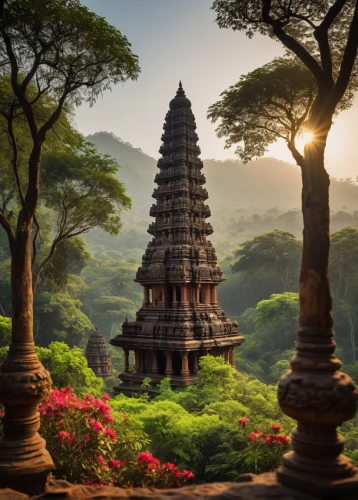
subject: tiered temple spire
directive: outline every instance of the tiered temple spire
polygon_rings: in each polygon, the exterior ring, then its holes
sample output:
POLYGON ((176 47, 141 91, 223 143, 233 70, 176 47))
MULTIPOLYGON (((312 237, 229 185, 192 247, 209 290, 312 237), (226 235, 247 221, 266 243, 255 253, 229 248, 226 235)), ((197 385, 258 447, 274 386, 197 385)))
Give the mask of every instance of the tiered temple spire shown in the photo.
POLYGON ((203 186, 206 181, 202 172, 203 164, 199 157, 200 151, 194 116, 191 109, 191 102, 187 98, 180 82, 176 96, 172 100, 165 120, 160 151, 162 156, 158 162, 159 172, 154 179, 158 186, 152 195, 156 202, 150 209, 150 215, 156 219, 147 230, 153 237, 145 252, 135 280, 143 286, 144 292, 143 306, 137 313, 136 321, 123 323, 122 333, 110 341, 112 345, 123 347, 125 356, 125 370, 120 376, 122 383, 116 390, 130 393, 147 376, 155 383, 166 375, 171 377, 172 385, 181 386, 197 383, 198 358, 209 353, 222 356, 234 365, 234 348, 245 340, 238 332, 237 322, 229 320, 218 304, 216 288, 224 279, 211 242, 206 239, 213 231, 211 224, 206 221, 211 214, 207 203, 208 193, 203 186), (134 350, 134 370, 129 370, 129 350, 134 350))
POLYGON ((97 377, 101 377, 104 378, 112 375, 112 368, 110 356, 108 354, 105 340, 103 336, 96 328, 93 334, 90 336, 86 348, 86 358, 89 366, 93 371, 97 377))

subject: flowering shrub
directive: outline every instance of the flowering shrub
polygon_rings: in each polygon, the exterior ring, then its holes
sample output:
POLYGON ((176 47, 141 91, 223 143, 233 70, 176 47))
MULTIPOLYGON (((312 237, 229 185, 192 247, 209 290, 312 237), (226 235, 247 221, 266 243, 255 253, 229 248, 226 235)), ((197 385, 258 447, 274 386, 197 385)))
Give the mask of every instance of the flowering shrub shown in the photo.
POLYGON ((134 433, 127 414, 122 414, 119 420, 115 421, 111 413, 111 409, 107 403, 111 399, 103 393, 102 399, 97 399, 86 393, 82 399, 76 397, 70 386, 60 390, 55 388, 39 408, 41 419, 41 434, 46 439, 47 447, 51 454, 55 464, 55 476, 73 482, 95 485, 140 486, 171 487, 180 486, 194 477, 190 471, 181 471, 174 465, 170 463, 162 463, 147 452, 138 453, 148 442, 143 434, 134 433))
POLYGON ((249 472, 258 473, 274 470, 280 465, 282 456, 289 448, 290 441, 287 435, 281 432, 282 428, 278 423, 272 423, 267 430, 252 430, 252 424, 248 425, 251 421, 246 417, 242 417, 237 420, 240 427, 239 432, 232 431, 225 444, 221 446, 219 452, 211 458, 210 463, 206 471, 211 473, 214 478, 219 480, 235 479, 240 474, 249 472))

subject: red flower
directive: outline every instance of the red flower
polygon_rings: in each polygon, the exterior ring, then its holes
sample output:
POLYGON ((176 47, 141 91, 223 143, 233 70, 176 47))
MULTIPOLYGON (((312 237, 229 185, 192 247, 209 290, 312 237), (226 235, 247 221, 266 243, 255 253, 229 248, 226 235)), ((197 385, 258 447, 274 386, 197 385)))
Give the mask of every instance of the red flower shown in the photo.
POLYGON ((270 426, 270 427, 276 435, 277 434, 282 430, 282 428, 279 424, 273 423, 270 426))
POLYGON ((102 455, 99 455, 97 458, 97 462, 102 463, 104 463, 104 460, 102 455))
POLYGON ((244 429, 246 424, 249 423, 249 418, 245 417, 243 417, 238 419, 238 423, 241 424, 243 429, 244 429))
POLYGON ((268 443, 268 445, 271 444, 271 436, 269 435, 267 435, 265 439, 267 445, 268 443))
POLYGON ((120 467, 121 466, 121 462, 118 460, 117 460, 111 459, 113 460, 109 460, 108 465, 111 469, 116 469, 120 467))
POLYGON ((252 442, 256 442, 256 440, 264 435, 265 434, 261 431, 259 432, 251 432, 249 436, 249 438, 252 442))
POLYGON ((102 394, 102 399, 105 401, 110 401, 111 398, 106 394, 104 394, 106 393, 102 394))

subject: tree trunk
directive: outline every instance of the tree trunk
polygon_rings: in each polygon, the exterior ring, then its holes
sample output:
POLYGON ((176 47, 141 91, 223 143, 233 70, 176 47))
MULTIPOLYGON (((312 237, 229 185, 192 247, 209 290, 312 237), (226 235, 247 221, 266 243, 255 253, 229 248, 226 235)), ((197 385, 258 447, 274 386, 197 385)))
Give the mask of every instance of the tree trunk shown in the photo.
POLYGON ((35 170, 39 168, 39 157, 31 157, 29 167, 29 179, 37 182, 28 190, 25 203, 19 215, 15 241, 11 246, 12 259, 11 270, 11 280, 13 317, 12 324, 12 339, 8 356, 1 366, 0 373, 0 402, 4 404, 5 414, 3 421, 3 436, 0 441, 0 488, 9 487, 31 495, 44 491, 48 475, 53 468, 53 462, 45 447, 45 443, 38 433, 40 425, 40 416, 37 408, 40 402, 49 394, 51 387, 50 375, 43 367, 35 354, 33 336, 33 298, 31 260, 33 216, 37 207, 38 193, 38 181, 35 170))
POLYGON ((305 150, 304 163, 302 167, 302 208, 304 229, 303 234, 303 246, 300 279, 300 305, 299 326, 304 327, 332 327, 333 323, 332 312, 332 302, 328 274, 330 240, 329 239, 329 188, 330 182, 329 177, 324 167, 324 149, 315 142, 307 143, 305 150))
POLYGON ((316 127, 311 131, 326 131, 316 133, 313 142, 306 144, 304 159, 302 163, 302 209, 304 226, 303 235, 303 248, 300 279, 300 311, 296 345, 296 354, 291 361, 291 371, 281 378, 278 389, 278 401, 284 413, 298 421, 297 427, 292 434, 293 451, 283 456, 283 465, 276 471, 282 483, 300 490, 304 490, 321 498, 345 498, 342 491, 358 491, 358 472, 350 461, 341 454, 344 447, 344 440, 335 429, 355 414, 358 394, 353 382, 348 376, 338 371, 341 366, 340 361, 333 355, 335 348, 333 334, 332 300, 328 274, 329 252, 329 177, 324 167, 324 153, 327 136, 331 121, 316 119, 316 127))

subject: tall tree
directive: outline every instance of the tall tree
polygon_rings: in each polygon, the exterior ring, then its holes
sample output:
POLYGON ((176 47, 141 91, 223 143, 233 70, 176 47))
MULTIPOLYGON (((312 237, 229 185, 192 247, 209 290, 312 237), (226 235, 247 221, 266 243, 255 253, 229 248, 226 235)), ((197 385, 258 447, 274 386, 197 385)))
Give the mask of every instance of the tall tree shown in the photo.
POLYGON ((349 88, 350 81, 355 77, 358 42, 358 2, 354 0, 318 0, 314 2, 306 0, 215 0, 213 6, 220 27, 243 31, 250 37, 257 33, 267 35, 281 42, 289 54, 294 55, 311 74, 315 81, 317 89, 316 94, 308 113, 306 128, 312 135, 312 140, 306 143, 303 154, 295 158, 302 171, 302 208, 304 225, 300 285, 300 307, 297 354, 291 363, 292 371, 280 380, 279 401, 284 412, 299 421, 299 429, 295 431, 293 441, 294 451, 284 457, 284 465, 278 472, 280 480, 299 489, 308 488, 310 492, 317 491, 323 495, 334 490, 339 497, 341 488, 351 487, 356 490, 358 483, 358 472, 347 459, 340 454, 343 448, 343 441, 336 431, 336 427, 355 414, 358 394, 352 381, 348 376, 337 372, 341 365, 334 355, 332 301, 328 276, 329 246, 329 177, 324 165, 325 148, 333 117, 349 88), (329 417, 322 413, 322 408, 329 409, 329 417), (341 478, 349 478, 349 482, 338 483, 341 478), (319 394, 320 404, 313 394, 319 394), (340 394, 340 398, 335 399, 335 394, 340 394), (327 466, 331 472, 327 477, 327 466), (313 477, 311 473, 313 467, 315 472, 313 477))
POLYGON ((132 54, 128 40, 117 30, 100 17, 92 13, 77 0, 0 0, 0 57, 4 71, 10 78, 9 99, 2 112, 6 120, 13 154, 13 173, 21 204, 15 229, 5 213, 0 210, 0 223, 7 233, 11 252, 12 324, 12 343, 8 357, 1 367, 0 386, 0 399, 5 405, 4 435, 0 445, 0 487, 11 486, 29 493, 43 489, 47 475, 53 466, 52 461, 38 432, 39 426, 37 406, 50 390, 50 377, 36 357, 33 344, 33 300, 31 258, 33 225, 37 222, 36 215, 40 194, 40 171, 42 150, 48 134, 58 123, 62 113, 69 104, 79 105, 84 101, 93 104, 101 93, 117 83, 136 78, 139 71, 137 57, 132 54), (31 150, 27 159, 26 188, 22 190, 18 168, 19 147, 14 125, 19 118, 24 119, 30 134, 31 150), (37 102, 52 97, 54 104, 47 117, 37 116, 35 112, 37 102), (19 479, 25 469, 27 474, 23 481, 19 479))

